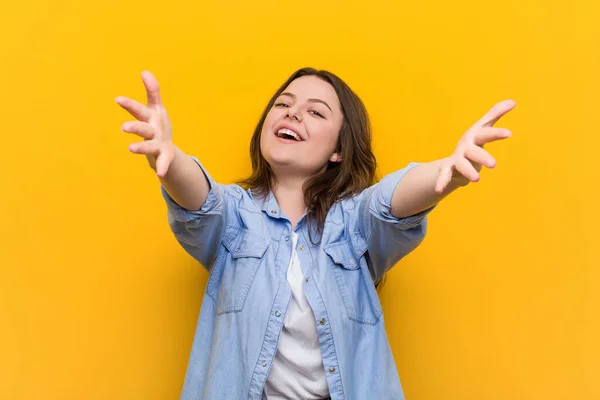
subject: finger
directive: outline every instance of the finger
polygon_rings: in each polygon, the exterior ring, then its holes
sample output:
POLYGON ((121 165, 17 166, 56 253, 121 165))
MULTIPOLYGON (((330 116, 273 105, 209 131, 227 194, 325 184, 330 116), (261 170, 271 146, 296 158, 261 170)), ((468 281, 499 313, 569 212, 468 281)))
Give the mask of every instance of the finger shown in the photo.
POLYGON ((148 107, 155 107, 162 104, 160 93, 160 90, 158 82, 152 73, 148 71, 144 71, 142 74, 142 79, 146 89, 147 97, 147 103, 148 107))
POLYGON ((122 131, 128 133, 132 133, 137 135, 147 140, 153 139, 155 135, 154 128, 149 124, 145 122, 135 121, 128 121, 123 124, 121 128, 122 131))
POLYGON ((508 138, 512 136, 510 130, 503 128, 498 128, 487 127, 483 128, 480 128, 477 130, 473 139, 475 144, 479 146, 492 142, 508 138))
POLYGON ((452 176, 452 165, 442 165, 435 185, 435 192, 441 194, 444 190, 451 180, 452 176))
POLYGON ((485 166, 488 168, 494 168, 496 165, 496 160, 485 150, 478 146, 472 145, 465 151, 465 156, 468 160, 485 166))
POLYGON ((466 158, 462 157, 456 162, 455 167, 458 172, 467 179, 472 182, 476 182, 479 181, 479 174, 473 165, 466 159, 466 158))
POLYGON ((119 105, 127 111, 135 118, 141 121, 147 122, 150 118, 151 112, 147 107, 140 103, 132 99, 120 96, 115 99, 115 100, 119 105))
POLYGON ((162 178, 166 176, 168 169, 171 164, 174 154, 170 150, 161 151, 161 154, 157 157, 156 164, 156 171, 157 177, 162 178))
POLYGON ((137 154, 153 155, 155 156, 159 154, 160 150, 158 143, 154 141, 145 141, 143 142, 139 142, 133 143, 129 145, 129 149, 132 153, 137 154))
POLYGON ((490 127, 494 125, 499 119, 513 109, 517 104, 512 100, 504 100, 494 105, 475 125, 479 126, 490 127))

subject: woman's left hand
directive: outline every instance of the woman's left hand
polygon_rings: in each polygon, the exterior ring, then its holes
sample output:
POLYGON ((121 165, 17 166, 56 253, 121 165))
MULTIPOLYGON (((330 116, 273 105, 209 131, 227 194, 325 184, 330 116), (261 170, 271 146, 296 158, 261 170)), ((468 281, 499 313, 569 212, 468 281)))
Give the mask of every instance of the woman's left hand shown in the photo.
POLYGON ((495 105, 476 123, 465 133, 459 141, 453 154, 442 161, 435 187, 435 191, 441 194, 452 180, 456 181, 460 186, 466 185, 470 182, 477 182, 480 178, 479 172, 483 166, 493 169, 496 165, 496 160, 482 147, 487 143, 508 138, 512 135, 508 129, 492 127, 496 122, 516 106, 515 102, 511 100, 505 100, 495 105))

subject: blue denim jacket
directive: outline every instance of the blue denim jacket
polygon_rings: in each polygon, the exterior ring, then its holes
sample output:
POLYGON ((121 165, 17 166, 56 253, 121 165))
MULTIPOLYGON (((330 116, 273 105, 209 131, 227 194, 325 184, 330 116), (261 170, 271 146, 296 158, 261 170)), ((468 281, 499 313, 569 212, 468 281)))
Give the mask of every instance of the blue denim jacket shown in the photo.
MULTIPOLYGON (((161 191, 167 203, 169 224, 177 240, 188 253, 208 269, 210 275, 206 287, 181 396, 185 400, 220 400, 261 399, 264 384, 276 351, 291 293, 285 277, 292 250, 290 236, 292 224, 280 209, 272 193, 265 199, 261 199, 237 185, 223 185, 215 182, 195 158, 209 181, 210 191, 204 205, 197 211, 187 211, 176 204, 162 187, 161 191)), ((338 202, 328 211, 320 244, 314 245, 310 242, 305 216, 297 223, 295 230, 299 236, 297 250, 305 279, 305 294, 314 314, 330 395, 333 400, 405 399, 386 333, 381 306, 374 284, 382 275, 421 243, 426 231, 426 216, 431 209, 404 219, 397 219, 390 214, 391 199, 395 188, 406 172, 418 164, 412 163, 405 168, 391 174, 353 198, 338 202)))

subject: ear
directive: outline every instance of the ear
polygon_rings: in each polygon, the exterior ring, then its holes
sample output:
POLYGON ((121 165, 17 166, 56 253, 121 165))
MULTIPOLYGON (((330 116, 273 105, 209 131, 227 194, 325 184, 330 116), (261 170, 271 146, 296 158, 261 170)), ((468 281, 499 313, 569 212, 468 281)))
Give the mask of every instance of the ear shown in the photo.
POLYGON ((342 158, 341 154, 340 154, 336 152, 335 154, 334 152, 330 158, 330 161, 333 162, 338 162, 342 161, 342 158))

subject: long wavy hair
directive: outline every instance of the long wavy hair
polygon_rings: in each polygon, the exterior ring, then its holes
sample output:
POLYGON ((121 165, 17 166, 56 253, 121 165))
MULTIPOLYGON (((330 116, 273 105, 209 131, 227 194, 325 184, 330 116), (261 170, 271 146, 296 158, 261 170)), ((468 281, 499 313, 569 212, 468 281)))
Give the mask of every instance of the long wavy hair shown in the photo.
POLYGON ((320 241, 327 213, 334 203, 340 200, 354 196, 375 183, 377 163, 371 147, 372 137, 370 121, 366 108, 361 100, 342 79, 330 72, 307 67, 295 71, 277 90, 264 110, 254 131, 250 144, 250 154, 253 174, 237 183, 264 197, 271 191, 274 173, 262 155, 260 147, 260 138, 266 116, 279 96, 295 79, 309 75, 317 77, 330 84, 334 89, 338 97, 343 115, 336 151, 343 156, 341 162, 329 162, 324 170, 307 181, 304 186, 304 201, 307 208, 307 220, 310 239, 315 244, 311 232, 316 233, 320 241))

